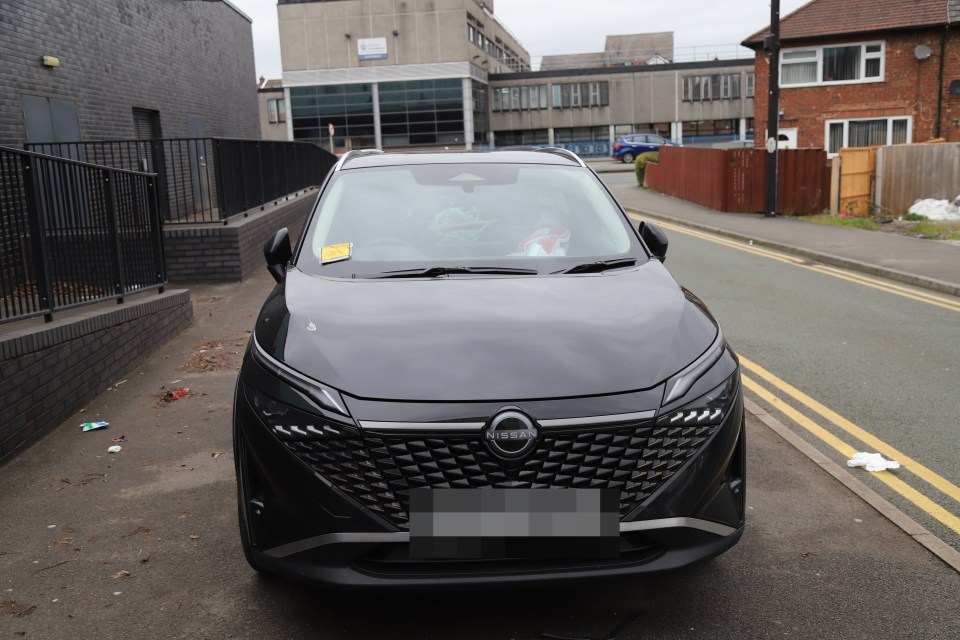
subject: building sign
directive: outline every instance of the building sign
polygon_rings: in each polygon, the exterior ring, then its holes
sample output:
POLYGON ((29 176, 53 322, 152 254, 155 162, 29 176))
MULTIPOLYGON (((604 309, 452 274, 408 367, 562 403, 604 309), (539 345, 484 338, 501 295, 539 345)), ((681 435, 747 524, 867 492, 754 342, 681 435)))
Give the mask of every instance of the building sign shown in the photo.
POLYGON ((358 52, 358 61, 375 60, 384 60, 388 58, 387 46, 387 42, 386 38, 361 38, 357 40, 358 52))

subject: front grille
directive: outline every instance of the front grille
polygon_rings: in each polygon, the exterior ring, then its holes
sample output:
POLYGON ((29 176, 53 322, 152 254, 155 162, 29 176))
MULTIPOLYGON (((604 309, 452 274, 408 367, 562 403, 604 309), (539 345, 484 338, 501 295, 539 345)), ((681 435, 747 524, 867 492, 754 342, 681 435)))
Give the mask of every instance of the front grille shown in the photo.
POLYGON ((620 519, 645 500, 695 454, 718 427, 711 426, 667 427, 648 423, 566 433, 542 431, 543 436, 532 453, 520 463, 505 464, 491 454, 482 443, 479 434, 468 436, 457 435, 434 438, 367 435, 360 438, 289 440, 283 443, 297 456, 339 489, 401 528, 408 528, 409 489, 422 487, 439 488, 595 488, 620 490, 620 519))

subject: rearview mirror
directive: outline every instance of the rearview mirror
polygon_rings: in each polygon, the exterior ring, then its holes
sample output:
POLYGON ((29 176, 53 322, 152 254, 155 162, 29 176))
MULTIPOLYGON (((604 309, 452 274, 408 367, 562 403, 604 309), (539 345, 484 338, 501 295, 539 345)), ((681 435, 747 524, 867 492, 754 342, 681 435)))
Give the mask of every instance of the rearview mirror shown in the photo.
POLYGON ((286 268, 292 257, 292 251, 287 227, 283 228, 273 233, 267 240, 264 245, 263 250, 269 271, 278 283, 284 279, 286 268))
POLYGON ((639 224, 638 229, 641 238, 655 258, 664 263, 668 245, 668 239, 662 230, 656 225, 647 221, 643 221, 639 224))

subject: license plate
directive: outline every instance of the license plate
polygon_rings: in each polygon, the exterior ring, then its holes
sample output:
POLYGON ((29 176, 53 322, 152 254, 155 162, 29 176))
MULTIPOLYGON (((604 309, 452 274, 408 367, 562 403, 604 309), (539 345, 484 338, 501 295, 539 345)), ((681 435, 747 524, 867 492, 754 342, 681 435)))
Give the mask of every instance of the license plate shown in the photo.
POLYGON ((530 489, 508 488, 446 489, 419 488, 410 490, 410 557, 424 559, 553 558, 602 558, 617 557, 619 550, 619 491, 615 489, 530 489))

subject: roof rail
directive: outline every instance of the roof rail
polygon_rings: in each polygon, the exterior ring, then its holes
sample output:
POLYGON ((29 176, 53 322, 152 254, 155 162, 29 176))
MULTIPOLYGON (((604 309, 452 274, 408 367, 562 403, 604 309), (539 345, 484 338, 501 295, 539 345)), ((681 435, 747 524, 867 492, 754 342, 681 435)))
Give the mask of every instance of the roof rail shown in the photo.
POLYGON ((549 153, 565 157, 574 161, 582 167, 586 167, 586 165, 578 155, 567 149, 556 147, 540 147, 534 150, 549 153))
POLYGON ((350 150, 343 155, 334 167, 334 171, 339 171, 349 161, 355 158, 368 155, 380 154, 384 153, 381 149, 371 148, 369 149, 362 149, 350 150))

